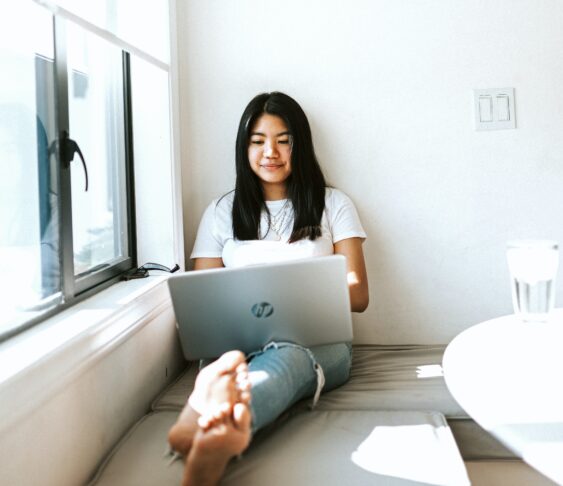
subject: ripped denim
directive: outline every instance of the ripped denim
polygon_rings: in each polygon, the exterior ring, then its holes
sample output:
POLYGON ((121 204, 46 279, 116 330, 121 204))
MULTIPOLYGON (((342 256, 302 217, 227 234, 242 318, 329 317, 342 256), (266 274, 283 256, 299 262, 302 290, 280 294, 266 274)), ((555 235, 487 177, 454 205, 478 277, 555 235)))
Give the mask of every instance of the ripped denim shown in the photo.
POLYGON ((325 345, 308 348, 289 342, 271 342, 262 349, 249 355, 249 377, 252 387, 252 397, 250 406, 252 415, 252 429, 253 433, 273 421, 293 404, 305 398, 313 398, 311 406, 314 407, 322 391, 328 391, 345 383, 349 376, 351 364, 351 345, 347 343, 325 345))

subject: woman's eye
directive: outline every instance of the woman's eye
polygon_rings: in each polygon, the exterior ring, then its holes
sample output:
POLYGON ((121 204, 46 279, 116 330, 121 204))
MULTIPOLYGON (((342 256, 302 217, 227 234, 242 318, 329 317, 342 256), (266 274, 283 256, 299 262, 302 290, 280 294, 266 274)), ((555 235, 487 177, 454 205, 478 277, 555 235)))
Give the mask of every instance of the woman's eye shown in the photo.
POLYGON ((263 145, 264 142, 261 140, 251 140, 251 142, 250 143, 254 145, 263 145))
POLYGON ((286 145, 290 143, 289 139, 285 140, 279 140, 278 143, 282 144, 286 144, 286 145))

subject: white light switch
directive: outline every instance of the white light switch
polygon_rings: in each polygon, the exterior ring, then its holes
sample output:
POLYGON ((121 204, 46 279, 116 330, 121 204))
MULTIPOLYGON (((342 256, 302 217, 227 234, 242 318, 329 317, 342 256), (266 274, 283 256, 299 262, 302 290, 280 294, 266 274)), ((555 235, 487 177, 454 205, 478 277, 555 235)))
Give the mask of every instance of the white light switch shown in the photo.
POLYGON ((493 122, 493 112, 492 97, 488 95, 479 95, 479 116, 480 122, 493 122))
POLYGON ((510 121, 510 100, 508 95, 504 94, 499 94, 496 98, 497 107, 498 115, 498 121, 510 121))
POLYGON ((514 88, 502 88, 500 89, 485 89, 473 90, 474 96, 475 118, 475 126, 476 130, 504 129, 516 128, 515 117, 514 88))

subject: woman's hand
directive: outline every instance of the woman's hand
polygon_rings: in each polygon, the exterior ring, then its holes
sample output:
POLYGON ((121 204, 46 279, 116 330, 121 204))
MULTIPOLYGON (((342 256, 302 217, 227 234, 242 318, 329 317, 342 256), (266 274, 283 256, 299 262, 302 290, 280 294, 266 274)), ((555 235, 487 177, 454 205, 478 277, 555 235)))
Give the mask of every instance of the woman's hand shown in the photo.
POLYGON ((369 296, 367 275, 362 247, 362 239, 356 237, 342 240, 334 244, 334 249, 335 253, 344 255, 347 259, 347 277, 350 294, 351 308, 352 312, 362 312, 367 308, 369 301, 369 296))

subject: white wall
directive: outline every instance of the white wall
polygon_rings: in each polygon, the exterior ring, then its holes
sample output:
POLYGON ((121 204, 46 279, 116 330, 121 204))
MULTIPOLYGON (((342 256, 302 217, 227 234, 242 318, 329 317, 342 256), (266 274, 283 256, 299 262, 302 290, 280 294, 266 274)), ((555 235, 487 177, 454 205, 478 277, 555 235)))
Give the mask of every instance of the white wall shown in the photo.
MULTIPOLYGON (((348 193, 356 203, 369 237, 365 245, 371 296, 370 309, 355 319, 356 341, 379 343, 446 343, 460 331, 477 322, 511 312, 509 282, 504 253, 505 241, 517 237, 549 237, 563 242, 563 190, 563 98, 557 90, 563 88, 563 3, 559 0, 494 0, 486 1, 408 0, 301 0, 272 1, 228 0, 178 1, 178 15, 184 208, 186 252, 189 256, 200 214, 212 198, 234 187, 234 141, 239 118, 248 100, 261 91, 281 90, 296 98, 304 107, 312 126, 317 152, 330 182, 348 193), (477 133, 473 128, 472 88, 515 87, 517 129, 477 133)), ((561 278, 557 298, 563 306, 561 278)))
MULTIPOLYGON (((105 356, 83 368, 69 384, 63 375, 58 381, 46 381, 41 390, 31 401, 14 404, 9 413, 3 415, 0 424, 0 485, 5 486, 40 485, 51 486, 75 486, 87 483, 104 457, 135 422, 149 411, 151 401, 186 365, 180 350, 172 308, 169 300, 162 311, 148 319, 141 317, 135 325, 140 329, 109 352, 98 351, 105 356)), ((25 391, 30 381, 19 380, 17 386, 25 391)), ((1 398, 11 405, 15 398, 4 394, 1 398)), ((41 374, 42 370, 37 368, 36 373, 41 374)))

